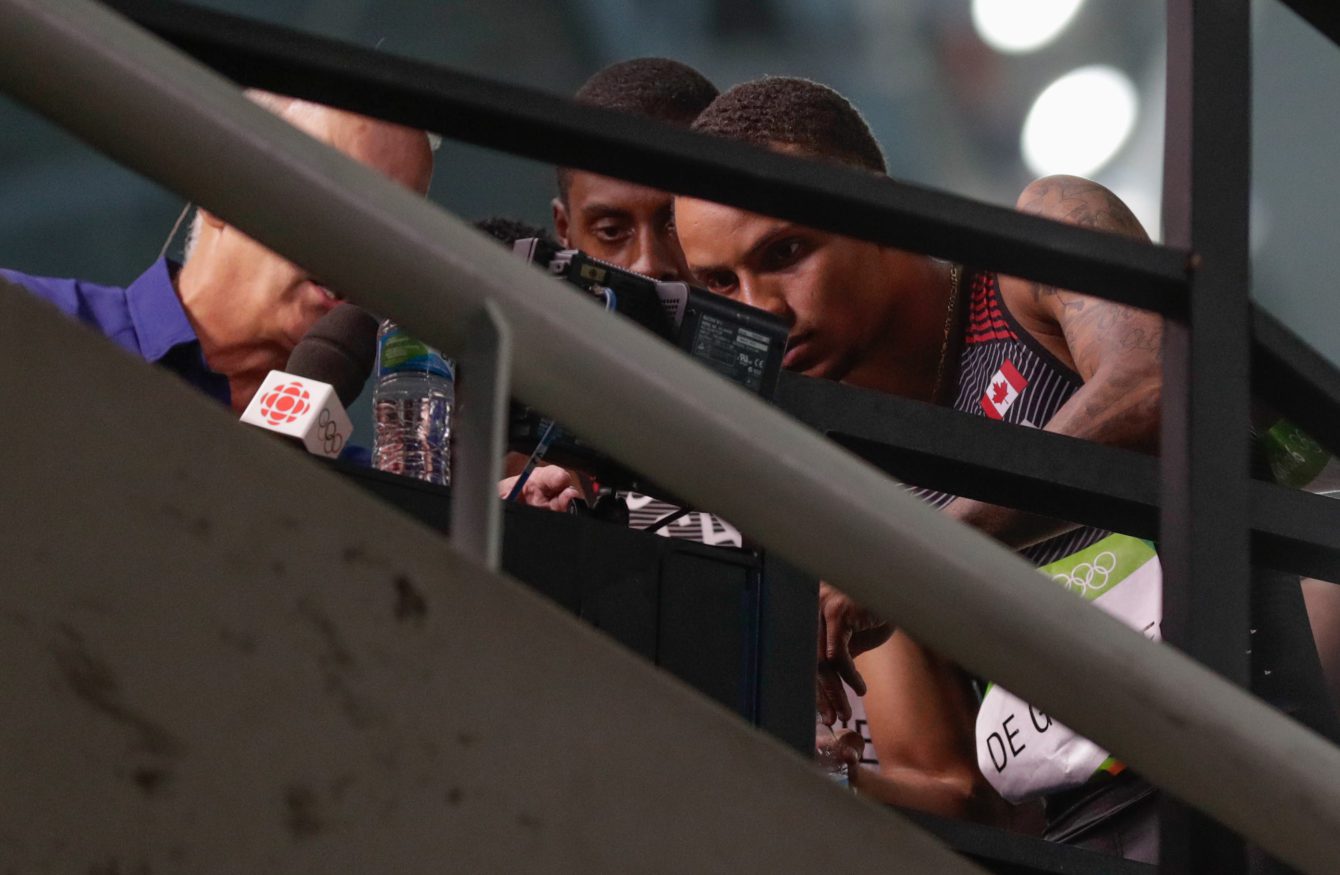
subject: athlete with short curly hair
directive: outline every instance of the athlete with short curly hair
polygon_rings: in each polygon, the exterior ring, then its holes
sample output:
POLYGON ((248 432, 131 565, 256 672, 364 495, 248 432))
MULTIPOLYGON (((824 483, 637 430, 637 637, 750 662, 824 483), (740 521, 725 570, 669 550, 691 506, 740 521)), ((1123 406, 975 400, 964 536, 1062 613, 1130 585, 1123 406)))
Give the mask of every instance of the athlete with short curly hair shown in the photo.
MULTIPOLYGON (((673 227, 672 194, 663 191, 585 171, 559 167, 557 177, 559 193, 552 203, 554 230, 561 243, 630 270, 659 279, 679 279, 686 273, 683 258, 673 227)), ((613 64, 596 73, 581 86, 574 97, 577 102, 685 127, 719 94, 715 86, 694 69, 678 61, 661 58, 639 58, 613 64)))
POLYGON ((759 146, 798 153, 818 160, 858 167, 884 175, 887 169, 883 152, 859 111, 843 96, 831 88, 804 78, 769 76, 733 87, 710 103, 693 122, 692 130, 759 146))
MULTIPOLYGON (((552 203, 555 234, 564 246, 574 248, 620 267, 658 279, 679 280, 688 275, 673 224, 673 195, 664 191, 586 171, 562 168, 557 171, 558 195, 552 203)), ((696 70, 678 61, 662 58, 641 58, 615 63, 595 73, 575 94, 576 102, 686 127, 719 95, 716 87, 696 70)), ((657 530, 664 535, 716 544, 740 545, 743 537, 733 526, 707 513, 690 511, 676 517, 679 508, 645 495, 628 495, 627 500, 632 528, 645 528, 670 520, 657 530)), ((578 492, 572 485, 580 479, 556 466, 538 467, 525 483, 519 499, 530 505, 561 511, 578 492)), ((499 485, 504 497, 517 481, 511 477, 499 485)))
MULTIPOLYGON (((791 324, 787 369, 953 407, 962 411, 1117 446, 1151 450, 1157 443, 1161 386, 1161 317, 1120 304, 868 242, 693 198, 679 197, 675 204, 677 230, 692 276, 705 288, 777 314, 791 324)), ((1001 801, 983 782, 981 729, 974 739, 973 719, 979 708, 958 668, 925 650, 824 583, 821 587, 819 709, 827 721, 850 716, 843 680, 864 698, 882 778, 858 772, 855 783, 891 803, 1000 822, 1001 801), (852 658, 863 651, 858 671, 852 658)), ((856 108, 831 88, 799 78, 769 77, 738 85, 723 94, 694 122, 694 130, 883 175, 885 165, 877 142, 856 108)), ((1041 566, 1080 554, 1110 535, 1022 512, 922 490, 922 496, 947 513, 1007 543, 1041 566)), ((1146 240, 1145 233, 1128 209, 1101 185, 1073 177, 1052 177, 1029 184, 1017 202, 1019 210, 1146 240)), ((1147 847, 1134 849, 1137 857, 1154 853, 1147 847)))

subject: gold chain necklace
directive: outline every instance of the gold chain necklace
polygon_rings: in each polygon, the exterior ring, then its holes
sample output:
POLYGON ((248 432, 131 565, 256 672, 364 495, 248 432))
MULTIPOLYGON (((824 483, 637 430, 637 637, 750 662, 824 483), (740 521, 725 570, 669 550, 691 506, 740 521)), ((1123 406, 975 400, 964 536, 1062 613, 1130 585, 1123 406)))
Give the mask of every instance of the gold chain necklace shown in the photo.
POLYGON ((950 265, 950 290, 946 313, 943 338, 940 352, 932 398, 932 403, 939 403, 944 377, 952 329, 960 295, 961 266, 955 263, 950 265))

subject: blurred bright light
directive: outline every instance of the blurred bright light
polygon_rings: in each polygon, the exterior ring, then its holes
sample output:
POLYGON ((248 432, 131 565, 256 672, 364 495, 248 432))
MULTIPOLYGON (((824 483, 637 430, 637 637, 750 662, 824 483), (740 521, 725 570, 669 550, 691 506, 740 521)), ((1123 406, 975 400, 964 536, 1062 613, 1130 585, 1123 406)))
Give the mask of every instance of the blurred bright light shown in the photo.
POLYGON ((1074 70, 1052 83, 1038 96, 1028 114, 1023 129, 1021 146, 1024 159, 1030 170, 1039 175, 1066 173, 1083 176, 1091 175, 1113 158, 1131 134, 1138 113, 1138 100, 1135 87, 1124 73, 1111 67, 1096 65, 1074 70))
POLYGON ((1161 196, 1154 183, 1143 179, 1132 185, 1110 184, 1109 188, 1131 211, 1143 228, 1155 242, 1161 239, 1161 196))
POLYGON ((1065 28, 1075 16, 1084 0, 972 0, 972 20, 981 39, 996 50, 1007 53, 1023 53, 1037 50, 1054 40, 1065 28))

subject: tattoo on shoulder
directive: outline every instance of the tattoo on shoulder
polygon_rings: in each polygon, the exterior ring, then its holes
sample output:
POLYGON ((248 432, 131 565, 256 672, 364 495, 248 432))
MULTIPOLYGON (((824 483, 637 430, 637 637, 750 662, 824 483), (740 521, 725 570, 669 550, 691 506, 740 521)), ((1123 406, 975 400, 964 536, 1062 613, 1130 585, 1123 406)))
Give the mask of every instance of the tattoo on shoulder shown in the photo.
POLYGON ((1041 179, 1029 185, 1017 206, 1022 211, 1077 225, 1148 240, 1147 234, 1129 208, 1106 188, 1094 182, 1076 177, 1056 176, 1041 179))
MULTIPOLYGON (((1040 305, 1061 327, 1076 362, 1097 362, 1101 350, 1122 350, 1132 358, 1161 361, 1163 321, 1153 314, 1121 304, 1087 296, 1041 283, 1032 283, 1029 287, 1033 304, 1040 305)), ((1051 176, 1036 181, 1027 187, 1018 204, 1021 211, 1081 226, 1147 240, 1147 235, 1134 215, 1122 201, 1104 187, 1091 181, 1072 176, 1051 176)))

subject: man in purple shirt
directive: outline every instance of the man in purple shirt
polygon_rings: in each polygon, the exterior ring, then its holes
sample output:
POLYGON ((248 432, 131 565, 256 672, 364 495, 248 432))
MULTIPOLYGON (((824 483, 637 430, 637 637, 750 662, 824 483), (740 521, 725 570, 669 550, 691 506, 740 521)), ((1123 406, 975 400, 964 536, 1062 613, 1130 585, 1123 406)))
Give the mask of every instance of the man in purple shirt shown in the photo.
MULTIPOLYGON (((96 329, 133 354, 165 367, 241 414, 269 370, 283 368, 292 349, 317 319, 338 304, 339 298, 309 274, 204 209, 198 209, 182 266, 162 258, 125 289, 75 280, 41 278, 1 269, 0 274, 96 329)), ((431 148, 426 133, 299 100, 251 91, 248 96, 290 123, 413 190, 426 194, 432 168, 431 148)))
POLYGON ((224 404, 230 404, 230 389, 227 377, 210 369, 202 354, 200 341, 179 300, 173 281, 179 267, 166 259, 160 259, 125 289, 68 279, 55 279, 29 276, 0 268, 0 276, 27 289, 35 295, 52 303, 63 312, 94 327, 127 351, 171 371, 224 404))

